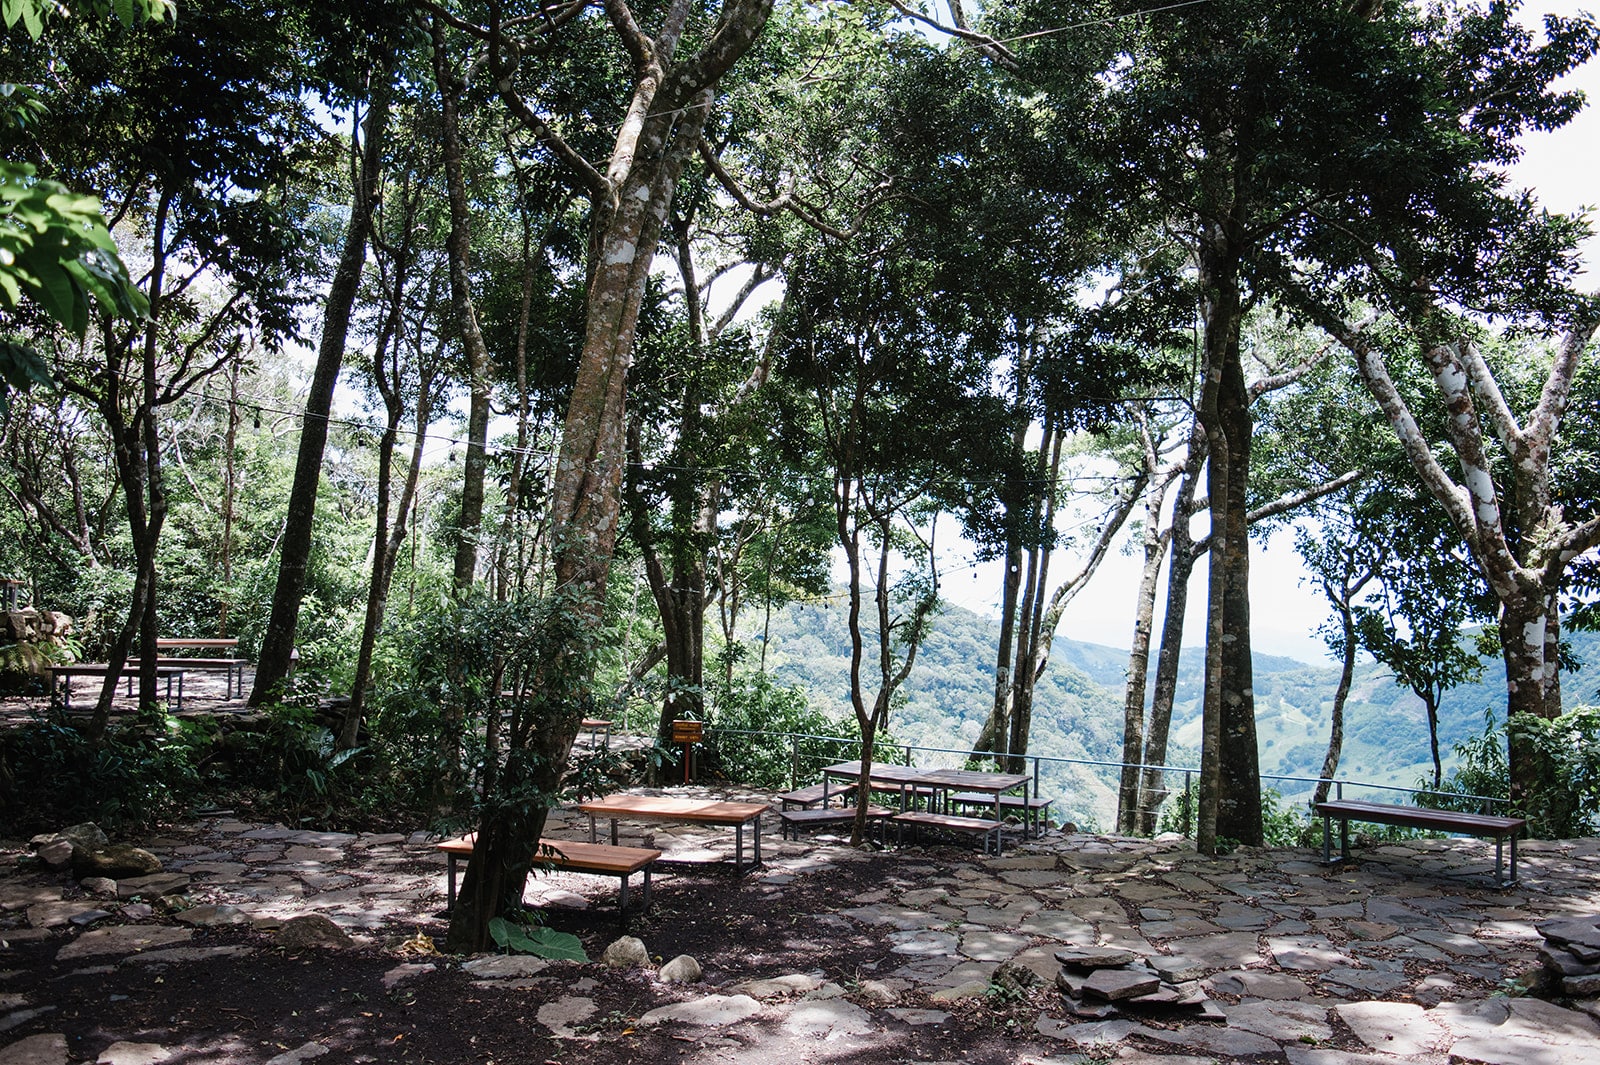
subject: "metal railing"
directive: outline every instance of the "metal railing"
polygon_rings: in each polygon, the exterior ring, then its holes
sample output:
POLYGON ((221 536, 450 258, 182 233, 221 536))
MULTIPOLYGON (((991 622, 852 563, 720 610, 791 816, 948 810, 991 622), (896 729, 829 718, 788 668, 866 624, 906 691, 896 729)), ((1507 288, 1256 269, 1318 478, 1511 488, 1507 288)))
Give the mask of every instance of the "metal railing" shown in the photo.
MULTIPOLYGON (((916 753, 956 756, 961 759, 1018 760, 1031 767, 1033 794, 1041 797, 1042 765, 1078 766, 1121 771, 1130 768, 1143 772, 1182 774, 1183 782, 1182 794, 1189 810, 1193 810, 1194 785, 1199 773, 1198 767, 1088 759, 1035 754, 1017 755, 1000 752, 875 741, 875 750, 892 752, 909 766, 917 766, 916 753)), ((1260 774, 1261 781, 1303 784, 1309 791, 1324 783, 1329 784, 1334 799, 1343 799, 1345 786, 1360 790, 1400 793, 1409 796, 1436 796, 1455 802, 1476 802, 1483 813, 1490 813, 1510 800, 1500 796, 1486 796, 1339 778, 1312 777, 1284 774, 1260 774)), ((799 787, 803 772, 801 746, 803 741, 841 745, 845 749, 863 746, 859 738, 747 729, 720 729, 708 724, 706 732, 708 746, 720 735, 738 735, 786 740, 790 748, 790 790, 799 787)), ((1185 836, 1192 831, 1185 818, 1185 836)))

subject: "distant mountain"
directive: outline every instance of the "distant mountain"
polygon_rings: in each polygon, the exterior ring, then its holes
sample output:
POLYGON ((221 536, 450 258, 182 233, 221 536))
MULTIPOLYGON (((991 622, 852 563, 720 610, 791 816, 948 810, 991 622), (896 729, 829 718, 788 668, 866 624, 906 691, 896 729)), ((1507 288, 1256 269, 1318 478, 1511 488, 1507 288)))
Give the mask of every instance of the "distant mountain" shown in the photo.
MULTIPOLYGON (((949 607, 937 618, 892 716, 891 731, 898 743, 953 752, 969 751, 991 706, 998 623, 963 608, 949 607)), ((1058 638, 1037 692, 1029 754, 1087 762, 1118 762, 1121 758, 1123 688, 1128 651, 1058 638)), ((1426 722, 1422 703, 1371 662, 1358 667, 1348 707, 1340 774, 1344 779, 1408 788, 1432 773, 1426 722)), ((1257 655, 1254 659, 1258 736, 1263 774, 1315 777, 1321 770, 1338 670, 1334 665, 1312 665, 1281 656, 1257 655)), ((849 717, 847 613, 843 603, 836 599, 823 604, 797 604, 772 614, 767 668, 779 683, 804 688, 814 706, 836 716, 849 717)), ((1085 826, 1106 828, 1114 821, 1116 768, 1107 766, 1045 763, 1041 790, 1056 801, 1055 813, 1085 826)), ((1447 773, 1453 761, 1453 745, 1483 731, 1486 709, 1504 716, 1504 668, 1495 661, 1487 663, 1482 681, 1447 693, 1441 712, 1440 742, 1447 773)), ((1203 649, 1189 648, 1183 651, 1168 765, 1198 765, 1203 649)), ((1579 661, 1600 661, 1600 635, 1580 633, 1571 638, 1579 661)), ((1566 678, 1569 704, 1593 697, 1595 680, 1583 673, 1566 678)), ((1310 783, 1267 781, 1288 797, 1310 793, 1310 783)), ((921 755, 920 761, 958 762, 961 754, 921 755)), ((744 637, 757 643, 759 630, 744 637)))

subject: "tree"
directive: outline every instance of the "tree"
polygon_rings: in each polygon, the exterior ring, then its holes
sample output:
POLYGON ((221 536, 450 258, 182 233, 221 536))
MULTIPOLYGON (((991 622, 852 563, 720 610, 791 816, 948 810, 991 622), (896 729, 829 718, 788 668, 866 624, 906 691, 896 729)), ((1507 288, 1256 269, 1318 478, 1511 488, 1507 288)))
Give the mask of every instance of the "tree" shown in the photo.
MULTIPOLYGON (((1298 310, 1300 287, 1325 292, 1354 277, 1369 277, 1379 250, 1450 218, 1484 224, 1483 183, 1475 162, 1501 151, 1524 121, 1558 120, 1562 107, 1544 98, 1544 84, 1589 49, 1585 33, 1572 22, 1556 20, 1548 51, 1515 39, 1506 6, 1481 11, 1369 6, 1211 3, 1117 27, 1128 36, 1126 68, 1105 80, 1108 129, 1097 142, 1119 163, 1128 199, 1168 218, 1192 252, 1202 385, 1197 405, 1208 442, 1208 487, 1212 542, 1198 848, 1209 853, 1220 836, 1259 843, 1261 828, 1250 665, 1247 514, 1253 439, 1239 329, 1250 308, 1273 296, 1298 310), (1482 110, 1480 101, 1502 94, 1508 105, 1482 110)), ((1045 2, 1010 15, 1007 33, 1065 24, 1077 7, 1045 2)), ((1022 76, 1049 85, 1051 39, 1040 37, 1016 53, 1022 76)))
MULTIPOLYGON (((772 0, 735 0, 715 8, 689 0, 673 0, 649 33, 626 0, 606 0, 603 25, 586 15, 587 3, 570 3, 523 21, 511 21, 504 4, 490 2, 485 23, 470 22, 435 5, 434 15, 475 42, 500 101, 591 206, 585 339, 556 460, 551 507, 556 595, 597 628, 603 608, 608 570, 621 520, 620 488, 625 458, 627 375, 652 263, 685 163, 697 149, 722 76, 753 46, 771 14, 772 0), (546 108, 538 96, 562 92, 524 59, 557 53, 607 77, 622 64, 627 88, 622 111, 603 116, 615 137, 598 166, 585 152, 597 143, 578 128, 562 133, 558 108, 546 108)), ((487 920, 520 900, 521 880, 485 875, 530 852, 544 825, 543 807, 512 819, 487 806, 448 939, 452 949, 480 949, 487 940, 487 920)), ((541 726, 518 737, 530 747, 510 753, 527 764, 540 793, 553 794, 585 709, 576 699, 564 705, 548 702, 541 726)), ((588 658, 580 640, 571 644, 570 661, 558 651, 543 661, 563 677, 588 658)))
POLYGON ((369 6, 353 5, 350 22, 337 37, 347 39, 351 30, 360 33, 365 46, 348 59, 340 56, 334 70, 344 83, 333 81, 335 99, 341 86, 351 90, 352 132, 349 145, 353 174, 348 218, 338 259, 329 284, 315 366, 306 399, 287 523, 279 550, 279 565, 271 611, 258 656, 250 703, 255 706, 277 695, 290 666, 295 644, 296 624, 306 583, 306 568, 311 551, 315 509, 333 396, 344 359, 353 311, 366 258, 368 238, 377 199, 398 62, 400 28, 381 0, 369 6), (355 70, 338 68, 348 61, 355 70))
MULTIPOLYGON (((876 734, 887 725, 895 693, 909 674, 938 601, 930 504, 963 478, 970 442, 999 427, 998 409, 979 389, 988 361, 967 358, 961 340, 940 329, 923 300, 914 298, 925 265, 892 240, 875 239, 854 245, 824 244, 805 256, 792 273, 783 331, 786 353, 785 375, 810 394, 798 399, 783 430, 788 449, 823 453, 831 472, 837 537, 848 567, 851 702, 861 735, 859 794, 868 795, 876 734), (870 597, 874 618, 864 625, 862 610, 870 597), (868 667, 868 633, 876 643, 868 667)), ((866 829, 866 803, 861 803, 852 837, 859 843, 866 829)))

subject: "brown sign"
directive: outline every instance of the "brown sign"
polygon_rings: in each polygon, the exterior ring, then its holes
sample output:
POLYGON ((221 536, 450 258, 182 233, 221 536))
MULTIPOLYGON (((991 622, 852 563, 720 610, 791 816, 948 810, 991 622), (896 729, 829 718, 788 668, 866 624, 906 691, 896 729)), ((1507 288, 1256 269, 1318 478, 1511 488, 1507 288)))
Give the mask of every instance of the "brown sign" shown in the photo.
POLYGON ((699 721, 681 719, 672 721, 671 730, 672 743, 682 744, 702 742, 703 734, 703 723, 699 721))

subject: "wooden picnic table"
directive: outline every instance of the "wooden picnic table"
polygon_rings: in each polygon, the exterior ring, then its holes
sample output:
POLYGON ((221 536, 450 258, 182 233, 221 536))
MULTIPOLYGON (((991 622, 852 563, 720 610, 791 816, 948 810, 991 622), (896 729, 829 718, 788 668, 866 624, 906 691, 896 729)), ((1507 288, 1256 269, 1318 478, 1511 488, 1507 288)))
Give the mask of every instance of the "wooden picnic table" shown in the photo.
POLYGON ((613 846, 618 842, 618 820, 674 821, 734 827, 736 831, 735 870, 742 869, 744 827, 748 824, 754 826, 752 866, 761 864, 761 817, 772 809, 766 803, 749 803, 623 794, 616 794, 581 804, 577 808, 589 816, 590 842, 596 841, 596 817, 610 818, 610 837, 613 846))
MULTIPOLYGON (((59 689, 62 709, 71 709, 71 679, 76 676, 105 678, 111 670, 108 663, 76 663, 48 666, 51 676, 51 699, 55 699, 58 689, 56 681, 61 681, 59 689)), ((180 709, 183 703, 183 669, 179 667, 158 666, 157 678, 166 682, 166 702, 180 709), (177 699, 173 700, 173 678, 177 680, 177 699)), ((128 698, 133 696, 133 683, 137 676, 137 666, 130 668, 126 663, 119 673, 126 681, 128 698)))
MULTIPOLYGON (((912 767, 873 764, 870 773, 871 785, 878 790, 898 790, 901 795, 901 814, 907 815, 906 795, 925 790, 931 796, 930 809, 921 819, 932 825, 960 831, 977 830, 977 826, 962 823, 973 819, 956 818, 948 812, 948 795, 954 790, 993 796, 994 826, 1002 822, 1002 794, 1019 787, 1023 789, 1023 809, 1027 809, 1032 779, 1028 774, 996 773, 955 769, 919 769, 912 767)), ((859 780, 862 766, 859 761, 833 764, 823 769, 824 795, 830 779, 859 780)), ((1000 851, 1001 843, 997 832, 993 841, 996 853, 1000 851)), ((908 821, 917 819, 901 817, 908 821)))
MULTIPOLYGON (((933 786, 926 783, 923 779, 927 771, 905 766, 875 763, 871 768, 870 790, 898 792, 900 796, 900 808, 903 812, 908 806, 908 797, 920 793, 927 793, 933 786)), ((859 782, 862 767, 860 760, 835 764, 822 768, 823 792, 822 805, 827 807, 829 798, 834 792, 828 786, 831 780, 844 780, 854 783, 859 782)))
POLYGON ((954 769, 943 769, 928 772, 923 779, 939 789, 946 801, 941 805, 948 806, 949 791, 977 792, 994 796, 994 819, 999 822, 1002 818, 1001 795, 1019 787, 1023 790, 1024 809, 1030 794, 1032 778, 1029 774, 1009 773, 999 773, 954 769))

